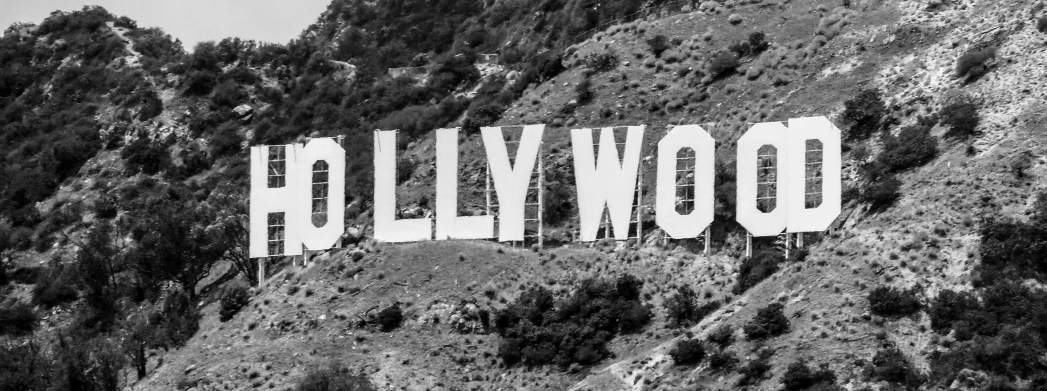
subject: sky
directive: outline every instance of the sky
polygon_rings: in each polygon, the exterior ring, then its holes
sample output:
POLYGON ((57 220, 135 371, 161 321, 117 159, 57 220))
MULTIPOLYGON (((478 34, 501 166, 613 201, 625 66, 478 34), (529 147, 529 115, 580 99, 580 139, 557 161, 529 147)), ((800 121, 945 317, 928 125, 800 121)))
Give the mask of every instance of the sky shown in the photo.
POLYGON ((0 32, 15 22, 29 22, 38 24, 55 10, 70 11, 81 9, 85 5, 100 5, 116 16, 127 16, 136 21, 139 27, 160 27, 174 38, 180 39, 185 49, 190 51, 197 42, 212 40, 218 41, 226 37, 237 37, 275 43, 287 43, 317 19, 332 0, 87 0, 0 0, 0 32))

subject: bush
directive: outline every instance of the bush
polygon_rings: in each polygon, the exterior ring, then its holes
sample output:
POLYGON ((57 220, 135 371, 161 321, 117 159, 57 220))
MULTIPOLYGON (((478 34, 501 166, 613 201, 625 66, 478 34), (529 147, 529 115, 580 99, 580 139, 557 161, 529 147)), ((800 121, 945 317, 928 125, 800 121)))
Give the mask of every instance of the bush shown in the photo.
POLYGON ((810 368, 802 361, 796 361, 788 366, 782 377, 781 381, 786 391, 797 391, 806 390, 821 384, 834 385, 836 380, 835 374, 823 364, 820 370, 815 371, 810 368))
POLYGON ((73 301, 78 298, 78 293, 75 287, 77 283, 74 276, 75 272, 69 268, 59 265, 55 265, 48 268, 47 272, 40 274, 36 282, 32 292, 33 302, 48 307, 53 307, 60 304, 73 301))
POLYGON ((211 107, 213 110, 232 109, 249 99, 249 95, 245 89, 239 84, 232 81, 225 81, 213 89, 210 96, 211 107))
POLYGON ((885 168, 888 173, 896 172, 923 165, 931 161, 938 154, 938 140, 929 134, 934 123, 925 123, 917 125, 904 127, 897 137, 887 134, 883 135, 883 150, 877 157, 877 162, 885 168))
POLYGON ((722 324, 714 329, 709 333, 707 338, 709 342, 717 345, 722 349, 731 345, 734 341, 734 328, 731 326, 726 324, 722 324))
POLYGON ((955 76, 965 78, 969 81, 975 79, 988 71, 986 62, 995 57, 997 49, 993 47, 977 50, 971 50, 961 55, 957 61, 955 69, 955 76))
POLYGON ((770 358, 773 354, 773 350, 767 349, 763 349, 758 353, 757 358, 750 361, 744 366, 737 371, 742 375, 736 385, 740 387, 757 385, 765 379, 771 368, 770 362, 770 358))
POLYGON ((575 88, 576 98, 579 105, 583 105, 590 102, 593 98, 593 93, 591 90, 591 82, 589 77, 585 77, 575 88))
POLYGON ((409 158, 403 157, 399 158, 396 164, 396 179, 397 184, 402 184, 410 179, 417 167, 417 162, 409 158))
POLYGON ((863 140, 867 138, 874 132, 880 128, 881 121, 886 113, 886 108, 885 104, 881 98, 879 90, 874 89, 865 89, 852 99, 845 101, 842 117, 845 123, 849 124, 848 138, 855 140, 863 140))
POLYGON ((162 113, 163 109, 163 103, 154 91, 150 88, 146 88, 142 90, 140 99, 141 101, 141 108, 139 112, 139 120, 146 121, 156 117, 162 113))
POLYGON ((186 93, 192 95, 202 96, 210 93, 218 83, 217 75, 211 71, 195 71, 189 75, 186 81, 187 86, 186 93))
POLYGON ((162 168, 166 167, 169 159, 167 148, 163 143, 155 143, 151 142, 146 138, 140 138, 126 147, 121 153, 121 157, 125 160, 125 167, 133 174, 140 172, 150 175, 158 173, 162 168))
POLYGON ((698 296, 690 287, 686 285, 678 289, 676 293, 663 303, 667 313, 667 323, 672 327, 688 327, 699 322, 706 316, 720 307, 719 301, 712 301, 700 306, 697 305, 698 296))
POLYGON ((106 194, 99 197, 95 202, 93 206, 96 218, 105 219, 110 219, 116 216, 118 212, 119 200, 114 195, 106 194))
POLYGON ((666 50, 670 48, 669 39, 665 36, 660 34, 651 38, 646 41, 651 51, 655 57, 660 57, 662 53, 666 50))
POLYGON ((784 255, 776 251, 761 251, 756 253, 753 257, 745 258, 740 265, 736 284, 732 291, 735 294, 741 294, 773 274, 778 270, 778 266, 784 259, 784 255))
POLYGON ((250 296, 247 288, 240 284, 236 284, 228 287, 224 290, 220 299, 220 305, 219 318, 221 322, 225 322, 229 320, 243 308, 249 304, 250 300, 250 296))
POLYGON ((1047 33, 1047 16, 1046 16, 1039 18, 1036 25, 1037 30, 1042 33, 1047 33))
POLYGON ((675 365, 697 365, 705 356, 705 350, 700 341, 696 339, 682 339, 677 342, 669 353, 669 354, 673 359, 675 365))
POLYGON ((564 370, 572 364, 591 365, 611 355, 606 345, 615 335, 639 331, 650 319, 652 311, 639 300, 642 281, 626 274, 615 281, 589 279, 582 281, 572 295, 558 301, 554 299, 552 293, 543 287, 532 288, 524 292, 513 303, 495 314, 494 328, 503 339, 499 347, 498 356, 508 365, 520 363, 530 366, 555 364, 564 370))
POLYGON ((724 350, 718 350, 710 354, 708 358, 709 368, 715 371, 726 370, 732 369, 738 362, 737 357, 731 352, 724 350))
POLYGON ((398 302, 378 312, 377 320, 381 331, 386 332, 394 330, 400 326, 404 319, 403 313, 398 302))
POLYGON ((970 315, 980 311, 981 307, 977 297, 970 292, 958 292, 950 290, 943 290, 939 294, 932 302, 928 309, 928 313, 931 323, 931 328, 936 331, 941 332, 947 332, 953 327, 954 323, 968 319, 970 315))
POLYGON ((239 135, 237 123, 233 121, 225 122, 215 130, 208 140, 208 145, 210 146, 212 157, 216 159, 225 156, 236 155, 242 148, 243 138, 239 135))
POLYGON ((585 66, 592 71, 597 73, 609 71, 615 69, 618 65, 620 60, 614 52, 608 52, 589 55, 585 60, 585 66))
POLYGON ((980 117, 978 113, 978 108, 972 99, 964 96, 954 100, 943 108, 940 113, 942 123, 950 128, 949 134, 955 136, 962 138, 967 138, 973 135, 980 121, 980 117))
POLYGON ((868 296, 870 304, 870 310, 873 314, 890 317, 911 315, 917 312, 922 308, 915 288, 907 290, 899 290, 882 286, 871 291, 868 296))
POLYGON ((900 191, 901 181, 897 179, 895 175, 890 174, 877 181, 870 182, 863 188, 859 197, 860 201, 870 204, 871 210, 876 210, 881 209, 891 204, 900 197, 900 191))
POLYGON ((865 370, 867 377, 876 381, 881 381, 908 386, 912 390, 922 382, 921 376, 907 359, 903 353, 894 346, 881 349, 877 352, 872 361, 865 370))
POLYGON ((716 78, 724 74, 735 70, 740 63, 738 55, 730 51, 720 51, 710 59, 708 66, 708 75, 713 78, 716 78))
POLYGON ((770 43, 766 41, 766 35, 762 32, 752 32, 748 37, 748 42, 753 54, 759 54, 765 51, 770 48, 770 43))
POLYGON ((0 335, 8 334, 17 335, 27 334, 32 332, 38 319, 28 304, 22 303, 18 303, 8 307, 0 307, 0 335))
POLYGON ((340 368, 337 364, 332 364, 326 368, 317 368, 309 371, 306 375, 297 385, 296 390, 299 391, 372 391, 377 390, 367 377, 361 374, 350 374, 348 370, 344 368, 340 368))
POLYGON ((789 322, 783 313, 784 306, 779 303, 774 303, 758 310, 757 314, 754 318, 744 325, 743 329, 748 340, 760 340, 781 335, 785 333, 789 330, 789 322))

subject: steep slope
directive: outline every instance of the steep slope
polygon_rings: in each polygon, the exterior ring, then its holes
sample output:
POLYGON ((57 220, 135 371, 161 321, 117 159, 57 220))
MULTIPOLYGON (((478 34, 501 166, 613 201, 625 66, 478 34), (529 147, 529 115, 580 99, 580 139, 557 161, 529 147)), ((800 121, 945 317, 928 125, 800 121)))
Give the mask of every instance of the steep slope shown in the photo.
MULTIPOLYGON (((53 275, 83 291, 69 303, 34 303, 45 316, 37 335, 5 337, 5 350, 24 341, 50 341, 94 321, 88 287, 68 271, 87 260, 80 244, 107 218, 105 196, 136 203, 111 214, 138 217, 150 202, 185 200, 204 221, 243 207, 244 145, 285 142, 308 136, 347 135, 350 148, 350 245, 309 259, 273 259, 268 282, 251 290, 250 305, 223 322, 222 288, 231 277, 249 284, 227 261, 218 262, 207 278, 180 288, 173 281, 134 280, 151 258, 135 252, 141 233, 112 236, 130 250, 113 255, 134 265, 120 273, 126 292, 154 289, 166 296, 199 289, 199 330, 142 349, 145 374, 137 381, 130 366, 116 369, 132 389, 289 389, 333 361, 383 389, 779 389, 791 363, 827 368, 848 390, 905 387, 871 374, 884 347, 896 347, 926 377, 926 389, 952 387, 955 378, 935 373, 935 360, 961 340, 958 332, 934 332, 928 310, 907 316, 881 316, 870 311, 869 293, 879 287, 914 288, 925 308, 944 290, 976 291, 983 217, 1026 217, 1042 187, 1034 184, 1044 174, 1042 140, 1046 35, 1036 29, 1044 3, 848 1, 839 7, 812 0, 679 3, 655 2, 638 18, 639 2, 614 2, 608 11, 586 2, 501 2, 457 10, 452 3, 335 2, 317 23, 288 45, 262 45, 231 40, 185 53, 162 44, 171 40, 107 16, 89 31, 126 47, 93 66, 125 73, 140 69, 162 107, 153 117, 138 120, 150 101, 123 111, 100 89, 81 88, 97 106, 101 138, 115 134, 114 149, 94 151, 61 170, 67 183, 39 189, 6 214, 48 216, 48 223, 14 219, 22 234, 16 281, 3 290, 4 306, 30 301, 53 275), (526 250, 487 242, 376 244, 367 239, 370 217, 370 129, 401 128, 402 161, 414 164, 398 190, 399 204, 413 213, 428 214, 434 194, 432 127, 463 125, 461 195, 465 210, 483 210, 483 149, 475 128, 489 124, 516 125, 546 123, 548 242, 563 246, 526 250), (656 142, 670 125, 702 123, 717 141, 716 219, 712 255, 699 256, 694 241, 664 243, 654 227, 642 243, 571 244, 577 224, 573 204, 570 128, 646 124, 643 176, 654 179, 656 142), (808 234, 806 255, 779 264, 773 274, 745 290, 744 232, 733 221, 734 144, 750 123, 826 114, 849 135, 845 163, 848 217, 837 234, 808 234), (562 299, 577 291, 585 278, 613 279, 628 274, 641 278, 643 299, 656 315, 640 332, 615 335, 608 344, 612 357, 596 365, 542 366, 507 365, 499 328, 488 324, 533 288, 543 287, 562 299), (916 141, 852 135, 860 125, 847 115, 848 103, 871 87, 884 99, 884 119, 871 125, 895 135, 968 96, 982 118, 973 136, 960 135, 944 120, 929 128, 937 152, 917 165, 875 169, 881 151, 916 141), (665 305, 685 286, 699 293, 698 303, 723 303, 692 328, 674 326, 665 305), (749 341, 743 328, 771 303, 782 303, 789 331, 767 339, 749 341), (511 40, 519 58, 502 62, 503 70, 480 76, 472 65, 476 52, 493 51, 511 40), (419 27, 434 40, 394 43, 412 34, 412 17, 423 11, 447 12, 461 27, 439 21, 419 27), (709 356, 695 365, 678 365, 670 354, 680 340, 701 339, 709 356), (960 56, 987 48, 997 49, 980 71, 956 75, 960 56), (385 77, 385 68, 431 62, 435 69, 422 79, 385 77), (883 203, 868 194, 893 177, 901 178, 900 198, 883 203), (608 21, 612 26, 571 47, 573 37, 608 21), (734 342, 721 349, 705 339, 723 337, 724 326, 734 342), (384 323, 394 307, 403 311, 402 326, 384 323), (231 110, 246 102, 255 114, 247 118, 231 110), (125 43, 143 36, 160 47, 125 43), (590 10, 585 26, 565 27, 590 10), (712 368, 733 354, 740 363, 712 368), (52 257, 65 266, 38 267, 52 257), (368 45, 343 46, 362 36, 368 45), (217 192, 217 182, 240 179, 217 192), (176 142, 156 143, 172 133, 176 142), (154 167, 170 158, 171 168, 154 167)), ((167 306, 163 298, 120 297, 122 320, 87 335, 101 353, 138 335, 121 333, 140 313, 182 319, 165 312, 125 309, 167 306)), ((9 171, 53 167, 39 160, 18 161, 37 150, 8 148, 9 171)), ((968 371, 967 378, 998 378, 1034 390, 1029 378, 1008 378, 1006 371, 968 371)), ((27 102, 46 107, 21 91, 2 101, 6 115, 27 102)), ((55 376, 74 370, 67 351, 55 347, 55 376)), ((756 241, 758 250, 780 251, 771 239, 756 241)), ((653 205, 654 188, 647 182, 642 205, 653 205)), ((1030 276, 1028 288, 1042 291, 1042 284, 1030 276)), ((199 222, 208 232, 227 225, 199 222)), ((29 62, 4 69, 17 75, 29 62)), ((69 67, 66 59, 45 69, 69 67)), ((26 83, 25 91, 49 84, 26 83)))

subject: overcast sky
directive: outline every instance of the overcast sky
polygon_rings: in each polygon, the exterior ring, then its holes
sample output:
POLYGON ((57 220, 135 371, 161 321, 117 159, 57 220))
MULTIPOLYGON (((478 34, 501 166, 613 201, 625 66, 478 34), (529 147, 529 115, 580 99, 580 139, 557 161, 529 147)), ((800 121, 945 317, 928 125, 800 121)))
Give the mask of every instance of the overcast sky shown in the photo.
POLYGON ((196 42, 211 40, 217 41, 227 37, 237 37, 275 43, 286 43, 319 18, 331 0, 86 0, 0 0, 0 31, 17 22, 30 22, 38 24, 54 10, 71 11, 80 9, 85 5, 100 5, 119 17, 125 15, 138 22, 139 27, 160 27, 173 37, 181 40, 185 49, 191 51, 196 42))

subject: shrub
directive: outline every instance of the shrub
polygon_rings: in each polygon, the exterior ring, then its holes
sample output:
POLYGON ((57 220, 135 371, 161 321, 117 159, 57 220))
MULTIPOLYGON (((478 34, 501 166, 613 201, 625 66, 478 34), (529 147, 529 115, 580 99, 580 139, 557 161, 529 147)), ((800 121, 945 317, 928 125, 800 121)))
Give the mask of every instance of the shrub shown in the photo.
POLYGON ((126 147, 121 153, 121 157, 125 160, 125 165, 131 173, 136 173, 140 172, 150 175, 154 175, 167 165, 169 158, 166 145, 162 143, 155 143, 151 142, 146 138, 140 138, 126 147))
POLYGON ((709 60, 708 67, 708 75, 713 78, 716 78, 728 72, 734 71, 739 64, 739 60, 738 55, 730 51, 720 51, 709 60))
POLYGON ((897 137, 887 134, 883 135, 883 150, 877 157, 877 162, 883 166, 887 172, 896 172, 923 165, 931 161, 938 153, 938 140, 929 134, 933 124, 925 124, 910 126, 903 128, 897 137))
POLYGON ((932 302, 928 309, 928 313, 931 323, 931 328, 936 331, 941 332, 946 332, 951 329, 956 322, 967 319, 973 313, 980 311, 981 307, 977 297, 970 292, 958 292, 950 290, 943 290, 939 294, 932 302))
POLYGON ((225 322, 229 320, 243 308, 249 304, 250 296, 247 288, 240 284, 236 284, 226 288, 223 292, 220 301, 221 305, 219 313, 219 318, 221 322, 225 322))
POLYGON ((742 375, 736 385, 740 387, 757 385, 765 379, 771 368, 770 362, 770 358, 773 354, 773 350, 767 349, 763 349, 758 353, 757 358, 750 361, 744 366, 737 371, 742 375))
POLYGON ((1047 33, 1047 16, 1046 16, 1039 18, 1036 25, 1037 30, 1042 33, 1047 33))
POLYGON ((481 127, 490 126, 500 119, 506 108, 504 105, 493 101, 479 100, 474 100, 467 113, 467 117, 462 126, 467 134, 475 134, 479 133, 481 127))
POLYGON ((651 38, 646 41, 651 51, 655 57, 660 57, 662 53, 666 50, 670 48, 669 39, 665 36, 660 34, 651 38))
POLYGON ((346 368, 341 368, 336 364, 331 364, 326 368, 317 368, 310 370, 302 380, 297 384, 296 391, 372 391, 377 390, 367 377, 361 374, 350 374, 346 368))
POLYGON ((111 219, 117 215, 118 211, 119 200, 114 195, 106 194, 101 196, 95 201, 94 205, 95 217, 102 219, 111 219))
POLYGON ((881 209, 891 204, 900 197, 900 189, 901 183, 894 174, 890 174, 876 181, 869 183, 862 189, 859 197, 860 201, 870 204, 872 210, 881 209))
POLYGON ((401 184, 405 182, 410 179, 417 167, 417 162, 412 159, 406 157, 398 159, 396 166, 397 183, 401 184))
POLYGON ((728 49, 739 57, 744 57, 748 56, 753 53, 753 50, 750 43, 747 41, 740 41, 729 46, 728 49))
POLYGON ((192 95, 202 96, 210 93, 218 83, 217 75, 211 71, 195 71, 189 75, 186 81, 187 88, 185 93, 192 95))
POLYGON ((885 381, 891 383, 905 385, 913 389, 922 382, 921 376, 907 359, 903 353, 894 346, 881 349, 877 352, 869 366, 865 370, 868 378, 878 381, 885 381))
POLYGON ((770 43, 766 41, 766 35, 762 32, 752 32, 748 37, 748 42, 753 54, 759 54, 765 51, 770 48, 770 43))
POLYGON ((19 335, 31 333, 35 326, 37 321, 37 317, 28 304, 22 303, 18 303, 11 306, 5 307, 0 307, 0 335, 8 334, 19 335))
POLYGON ((211 93, 210 100, 212 109, 216 110, 225 109, 231 109, 248 100, 249 96, 246 90, 239 84, 232 81, 226 81, 216 86, 211 93))
POLYGON ((852 99, 845 101, 842 117, 845 123, 849 124, 848 138, 856 140, 863 140, 869 137, 872 133, 880 128, 881 121, 886 113, 886 108, 885 104, 882 100, 879 91, 875 89, 865 89, 852 99))
POLYGON ((698 296, 688 285, 678 289, 676 293, 663 303, 667 313, 667 322, 672 327, 687 327, 691 325, 696 324, 709 314, 719 308, 720 304, 717 300, 698 306, 697 304, 698 296))
POLYGON ((620 60, 614 52, 609 51, 604 53, 589 55, 591 56, 586 57, 585 64, 587 68, 597 73, 609 71, 615 69, 618 65, 620 60))
POLYGON ((870 304, 870 311, 874 314, 882 316, 902 316, 911 315, 917 312, 922 308, 915 288, 907 290, 900 290, 881 286, 871 291, 868 296, 870 304))
POLYGON ((146 121, 156 117, 162 113, 163 109, 163 103, 154 91, 150 88, 145 88, 141 94, 141 108, 139 112, 139 120, 146 121))
POLYGON ((961 97, 954 100, 943 108, 940 113, 941 119, 941 123, 950 127, 949 134, 962 138, 966 138, 974 135, 976 128, 980 122, 980 118, 977 105, 969 97, 961 97))
POLYGON ((715 371, 732 369, 738 362, 737 357, 731 352, 724 350, 718 350, 710 354, 708 358, 709 368, 715 371))
POLYGON ((75 287, 77 284, 74 278, 75 272, 59 264, 49 267, 46 273, 40 273, 32 292, 33 302, 48 307, 52 307, 64 303, 73 301, 78 298, 78 293, 75 287))
POLYGON ((734 342, 734 329, 731 325, 723 324, 718 326, 709 333, 707 338, 709 342, 717 345, 722 349, 730 345, 734 342))
POLYGON ((650 321, 651 310, 640 301, 641 281, 626 274, 615 281, 590 279, 583 280, 572 295, 558 301, 553 298, 552 293, 543 287, 532 288, 524 292, 513 303, 495 314, 494 328, 503 339, 499 347, 498 356, 508 365, 520 363, 530 366, 555 364, 565 369, 572 364, 591 365, 611 355, 606 345, 615 335, 638 331, 650 321))
POLYGON ((233 121, 229 121, 218 127, 208 139, 208 145, 210 146, 212 157, 217 158, 225 156, 234 155, 240 151, 242 147, 243 138, 239 135, 237 123, 233 121))
POLYGON ((386 332, 394 330, 400 326, 404 319, 403 313, 398 302, 384 309, 379 312, 377 318, 381 331, 386 332))
POLYGON ((700 341, 696 339, 682 339, 677 342, 669 353, 669 354, 673 359, 675 365, 697 365, 705 356, 705 350, 700 341))
POLYGON ((784 306, 779 303, 773 303, 758 310, 754 318, 744 325, 743 329, 748 340, 760 340, 781 335, 789 330, 789 322, 783 313, 784 306))
POLYGON ((575 92, 577 96, 577 101, 579 105, 583 105, 590 102, 593 97, 593 93, 591 90, 591 82, 589 77, 585 77, 581 82, 577 84, 575 88, 575 92))
POLYGON ((817 371, 811 369, 802 361, 796 361, 789 365, 782 377, 781 381, 786 391, 797 391, 806 390, 821 384, 826 384, 830 385, 835 384, 836 379, 835 374, 824 365, 817 371))
POLYGON ((731 291, 736 294, 741 294, 776 272, 780 263, 784 260, 784 255, 776 251, 759 251, 752 257, 744 259, 740 265, 736 285, 731 291))
POLYGON ((986 62, 995 57, 997 49, 993 47, 977 50, 971 50, 960 56, 956 63, 955 72, 956 77, 963 77, 969 80, 975 79, 988 71, 986 62))

